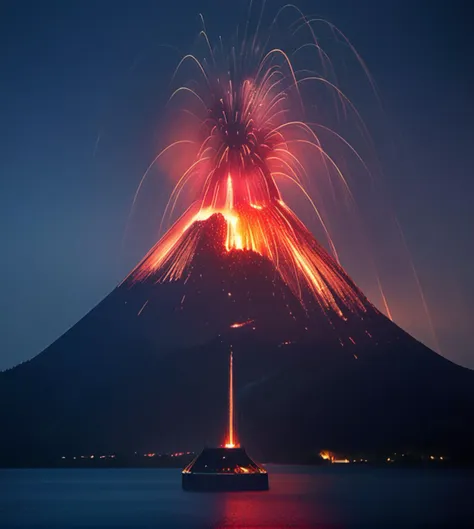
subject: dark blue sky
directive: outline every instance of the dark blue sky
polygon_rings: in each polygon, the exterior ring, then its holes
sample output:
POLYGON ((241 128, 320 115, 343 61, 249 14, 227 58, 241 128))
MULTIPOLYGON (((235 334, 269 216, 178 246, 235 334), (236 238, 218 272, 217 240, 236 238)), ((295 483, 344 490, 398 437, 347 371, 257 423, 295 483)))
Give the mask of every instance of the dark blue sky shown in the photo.
MULTIPOLYGON (((149 1, 11 1, 3 1, 0 8, 0 180, 2 258, 0 262, 0 370, 35 356, 109 293, 148 249, 156 237, 157 223, 170 186, 156 184, 156 204, 146 218, 139 216, 122 252, 122 237, 133 194, 144 170, 160 147, 159 124, 169 92, 169 81, 179 56, 173 47, 189 52, 200 28, 197 13, 203 12, 211 36, 230 34, 246 9, 247 1, 174 0, 169 2, 149 1)), ((300 0, 297 5, 306 13, 316 12, 339 26, 349 37, 367 63, 377 83, 386 115, 375 112, 369 97, 362 109, 370 128, 376 131, 376 141, 384 171, 384 187, 403 227, 433 319, 443 356, 474 369, 474 329, 472 311, 474 303, 474 213, 473 200, 474 134, 472 16, 470 2, 314 0, 300 0)), ((433 345, 428 326, 414 288, 399 289, 401 274, 385 260, 380 272, 397 322, 424 342, 433 345)), ((342 262, 370 296, 370 279, 358 277, 358 266, 349 259, 342 262)), ((270 14, 283 2, 269 2, 270 14)))

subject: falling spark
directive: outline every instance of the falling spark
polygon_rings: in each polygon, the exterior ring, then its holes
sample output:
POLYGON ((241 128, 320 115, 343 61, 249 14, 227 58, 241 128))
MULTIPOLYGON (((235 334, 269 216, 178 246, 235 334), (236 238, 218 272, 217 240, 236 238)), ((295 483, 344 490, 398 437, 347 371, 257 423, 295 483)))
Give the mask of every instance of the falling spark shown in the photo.
POLYGON ((382 286, 379 277, 377 277, 377 280, 382 299, 385 310, 387 315, 392 322, 393 320, 393 318, 390 310, 388 304, 386 297, 382 288, 382 286))
POLYGON ((138 316, 140 316, 143 311, 148 303, 148 299, 143 305, 139 311, 137 315, 138 316))
POLYGON ((243 327, 250 324, 254 322, 254 320, 246 320, 248 321, 241 322, 237 322, 230 325, 230 328, 235 329, 243 327))
POLYGON ((409 249, 405 236, 400 223, 396 217, 395 219, 399 232, 400 236, 408 256, 409 261, 416 284, 419 291, 422 303, 428 322, 431 331, 433 342, 436 348, 440 352, 442 352, 440 345, 426 300, 419 276, 412 258, 409 249))

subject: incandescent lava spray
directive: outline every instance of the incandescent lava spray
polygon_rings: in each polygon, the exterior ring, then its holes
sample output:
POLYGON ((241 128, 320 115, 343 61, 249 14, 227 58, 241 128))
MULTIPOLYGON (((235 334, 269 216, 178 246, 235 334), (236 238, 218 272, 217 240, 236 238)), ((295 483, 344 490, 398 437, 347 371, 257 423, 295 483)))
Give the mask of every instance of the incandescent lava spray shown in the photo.
MULTIPOLYGON (((257 37, 244 39, 241 45, 234 44, 227 52, 222 43, 213 47, 204 29, 201 33, 207 44, 209 57, 201 61, 195 55, 186 55, 179 64, 175 75, 188 63, 196 70, 202 82, 190 82, 176 89, 170 99, 188 101, 184 108, 180 104, 180 110, 193 117, 194 129, 193 140, 181 139, 169 145, 155 158, 140 182, 137 193, 148 173, 161 156, 176 149, 186 149, 193 154, 190 164, 178 179, 164 213, 163 220, 171 219, 181 199, 189 197, 186 210, 130 275, 133 282, 152 277, 161 282, 180 280, 188 274, 201 237, 203 224, 215 214, 225 218, 226 228, 222 247, 227 252, 254 252, 270 260, 284 282, 304 306, 310 296, 325 315, 346 320, 349 313, 363 314, 366 310, 367 300, 339 265, 336 251, 322 214, 307 191, 308 173, 312 169, 306 164, 308 152, 313 165, 324 168, 326 176, 351 195, 348 183, 334 160, 326 151, 316 131, 318 125, 304 121, 304 102, 301 91, 303 84, 316 83, 331 91, 340 103, 352 108, 349 99, 326 77, 295 69, 289 54, 282 49, 258 45, 257 37), (285 202, 282 190, 291 185, 309 201, 325 233, 333 256, 329 255, 285 202)), ((325 70, 329 66, 316 41, 311 45, 320 51, 325 70)))

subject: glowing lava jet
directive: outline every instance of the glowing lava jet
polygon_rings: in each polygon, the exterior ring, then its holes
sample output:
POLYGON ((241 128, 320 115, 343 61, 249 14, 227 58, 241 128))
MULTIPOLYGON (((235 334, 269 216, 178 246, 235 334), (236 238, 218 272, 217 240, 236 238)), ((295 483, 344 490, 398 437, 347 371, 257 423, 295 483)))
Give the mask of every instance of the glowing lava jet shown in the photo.
POLYGON ((236 437, 234 433, 234 401, 233 378, 233 353, 231 349, 229 359, 229 387, 228 410, 229 415, 228 420, 228 435, 225 444, 225 448, 234 448, 239 446, 236 437))
POLYGON ((226 222, 225 251, 253 251, 270 260, 286 285, 304 305, 306 291, 315 299, 324 313, 332 313, 345 320, 348 312, 357 313, 366 311, 367 301, 338 264, 336 252, 321 214, 304 187, 307 174, 304 162, 298 154, 298 148, 309 149, 346 191, 350 193, 342 172, 322 146, 318 136, 310 125, 299 119, 293 119, 294 108, 304 108, 299 86, 310 81, 321 83, 333 90, 342 103, 350 104, 343 94, 326 78, 295 71, 289 57, 283 50, 275 48, 264 51, 253 41, 252 46, 233 47, 228 55, 221 47, 211 48, 205 31, 201 32, 209 46, 210 59, 200 62, 195 56, 187 55, 180 62, 177 72, 188 62, 196 68, 203 82, 199 89, 192 84, 179 87, 170 98, 190 97, 190 109, 186 110, 195 117, 197 142, 181 139, 171 144, 158 155, 142 178, 134 202, 147 175, 161 156, 171 150, 194 144, 197 154, 177 182, 165 211, 164 221, 172 216, 181 197, 191 187, 195 194, 188 208, 131 274, 132 281, 142 281, 152 276, 161 282, 178 280, 187 274, 199 244, 203 223, 215 215, 222 215, 226 222), (328 254, 285 202, 278 184, 285 181, 296 187, 310 202, 326 234, 334 257, 328 254))

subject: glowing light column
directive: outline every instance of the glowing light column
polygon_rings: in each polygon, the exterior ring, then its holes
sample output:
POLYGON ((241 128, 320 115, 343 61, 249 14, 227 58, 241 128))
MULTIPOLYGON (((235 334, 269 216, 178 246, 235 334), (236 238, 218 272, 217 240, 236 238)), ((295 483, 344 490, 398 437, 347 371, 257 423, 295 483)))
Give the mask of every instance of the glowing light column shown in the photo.
POLYGON ((234 439, 234 409, 233 386, 233 352, 231 348, 229 358, 229 413, 228 420, 229 420, 227 441, 225 445, 226 448, 234 448, 236 445, 234 439))

